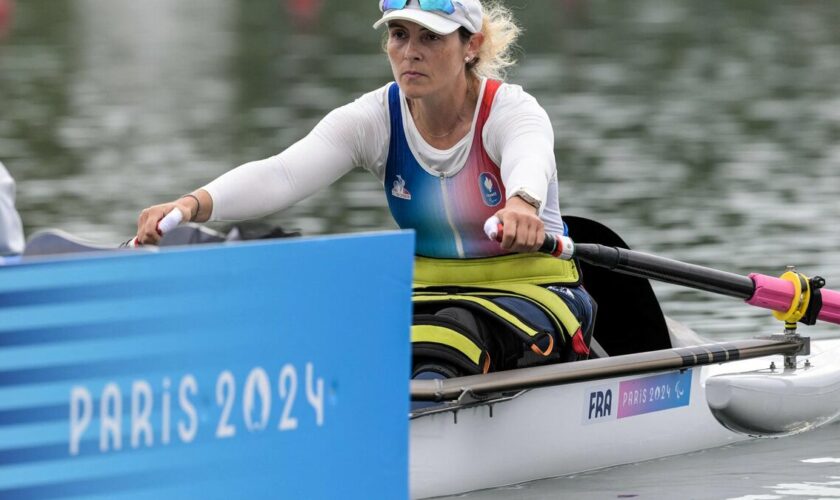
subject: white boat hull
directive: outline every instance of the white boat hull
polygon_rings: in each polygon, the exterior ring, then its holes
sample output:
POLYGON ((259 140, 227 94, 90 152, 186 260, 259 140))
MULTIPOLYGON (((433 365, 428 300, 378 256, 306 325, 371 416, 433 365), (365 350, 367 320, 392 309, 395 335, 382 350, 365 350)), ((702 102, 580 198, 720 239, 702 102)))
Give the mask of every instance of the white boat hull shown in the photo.
MULTIPOLYGON (((771 360, 783 367, 782 355, 664 372, 575 383, 530 390, 511 400, 448 412, 423 415, 410 421, 410 477, 412 498, 424 498, 502 486, 717 447, 748 439, 748 435, 730 430, 716 419, 707 403, 706 384, 715 375, 747 372, 769 367, 771 360), (690 378, 690 392, 685 386, 690 378)), ((829 364, 840 351, 840 341, 815 342, 811 364, 829 364)), ((808 416, 812 426, 836 418, 838 405, 833 399, 808 416)), ((732 406, 742 393, 735 393, 727 407, 742 409, 745 405, 732 406)), ((796 410, 783 417, 786 422, 797 419, 796 410)), ((790 377, 781 382, 797 385, 790 377)), ((760 412, 747 418, 765 415, 760 412)))

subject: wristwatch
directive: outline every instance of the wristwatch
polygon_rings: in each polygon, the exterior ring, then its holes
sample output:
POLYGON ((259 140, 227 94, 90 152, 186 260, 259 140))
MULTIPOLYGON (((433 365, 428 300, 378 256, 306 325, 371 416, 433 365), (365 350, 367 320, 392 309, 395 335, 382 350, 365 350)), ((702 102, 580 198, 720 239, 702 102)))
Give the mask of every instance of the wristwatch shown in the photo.
POLYGON ((532 206, 539 211, 541 205, 541 201, 535 198, 523 190, 519 189, 511 196, 516 196, 520 198, 527 203, 532 206))

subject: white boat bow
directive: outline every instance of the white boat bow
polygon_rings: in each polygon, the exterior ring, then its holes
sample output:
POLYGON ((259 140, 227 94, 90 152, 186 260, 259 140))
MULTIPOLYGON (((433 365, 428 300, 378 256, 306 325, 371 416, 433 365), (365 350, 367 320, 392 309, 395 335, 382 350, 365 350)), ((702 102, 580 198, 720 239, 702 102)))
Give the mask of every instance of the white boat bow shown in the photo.
POLYGON ((706 397, 712 413, 720 423, 731 430, 753 436, 770 436, 774 437, 802 432, 830 422, 840 415, 840 340, 813 342, 811 355, 799 358, 796 369, 787 368, 776 360, 772 369, 767 361, 761 369, 738 373, 729 373, 711 376, 706 381, 706 397))

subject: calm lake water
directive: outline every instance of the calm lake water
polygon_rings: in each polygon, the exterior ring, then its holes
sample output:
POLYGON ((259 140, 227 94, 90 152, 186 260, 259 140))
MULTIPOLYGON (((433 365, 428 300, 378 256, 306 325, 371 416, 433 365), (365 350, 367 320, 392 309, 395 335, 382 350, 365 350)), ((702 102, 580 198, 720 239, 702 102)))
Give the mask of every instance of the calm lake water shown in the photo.
MULTIPOLYGON (((734 272, 780 274, 789 263, 840 288, 840 28, 840 3, 829 1, 638 0, 633 2, 554 0, 508 0, 525 29, 518 68, 508 77, 538 98, 554 122, 562 211, 599 220, 616 230, 635 248, 734 272)), ((370 28, 378 13, 374 0, 18 0, 0 0, 0 157, 18 181, 18 205, 28 233, 54 226, 102 243, 118 243, 133 234, 134 220, 143 207, 173 198, 246 161, 273 155, 303 136, 327 112, 390 80, 389 67, 380 47, 381 35, 370 28)), ((613 498, 634 495, 644 498, 840 498, 840 461, 802 462, 812 458, 840 456, 840 426, 786 440, 768 441, 472 495, 467 498, 613 498)), ((361 170, 268 221, 311 234, 394 228, 379 183, 361 170)), ((665 312, 713 339, 744 337, 780 330, 770 315, 729 299, 675 287, 656 285, 665 312)), ((815 326, 806 330, 814 337, 838 335, 837 327, 815 326)))

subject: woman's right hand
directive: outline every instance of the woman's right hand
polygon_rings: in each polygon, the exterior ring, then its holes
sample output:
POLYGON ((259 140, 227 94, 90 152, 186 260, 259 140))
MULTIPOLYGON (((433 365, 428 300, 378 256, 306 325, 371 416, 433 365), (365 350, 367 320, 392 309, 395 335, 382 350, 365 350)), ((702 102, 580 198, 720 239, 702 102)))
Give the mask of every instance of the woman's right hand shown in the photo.
POLYGON ((173 210, 181 210, 183 217, 182 222, 190 222, 197 210, 196 201, 190 197, 183 197, 175 201, 152 206, 143 210, 138 218, 136 240, 138 244, 145 245, 150 244, 154 245, 158 244, 162 236, 158 229, 159 222, 169 213, 173 210))

